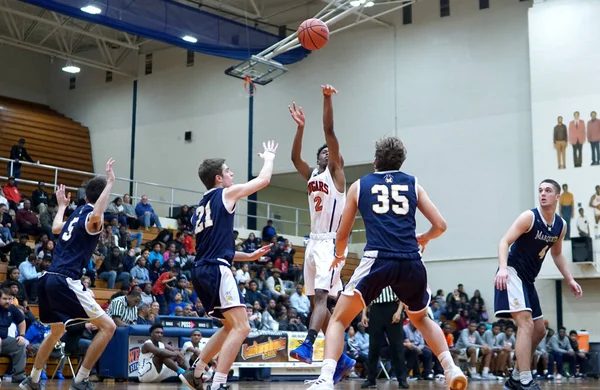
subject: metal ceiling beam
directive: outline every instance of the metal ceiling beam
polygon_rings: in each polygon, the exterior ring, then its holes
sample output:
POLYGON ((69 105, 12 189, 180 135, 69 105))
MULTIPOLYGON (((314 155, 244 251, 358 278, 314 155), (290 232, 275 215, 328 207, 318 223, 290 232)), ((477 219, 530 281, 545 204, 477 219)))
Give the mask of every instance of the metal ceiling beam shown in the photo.
MULTIPOLYGON (((382 26, 389 27, 394 27, 390 24, 386 22, 380 20, 375 17, 371 17, 373 18, 369 18, 369 21, 373 21, 375 23, 382 26)), ((347 10, 354 9, 350 12, 356 15, 361 15, 360 8, 361 7, 344 6, 342 9, 347 10)), ((321 0, 322 2, 331 4, 331 0, 321 0)), ((341 0, 340 3, 342 2, 341 0)))
POLYGON ((229 12, 236 14, 240 16, 245 17, 256 19, 260 19, 260 15, 255 13, 250 12, 225 4, 221 1, 215 0, 203 0, 198 2, 201 4, 204 4, 229 12))
POLYGON ((94 68, 111 72, 129 77, 135 77, 135 75, 125 72, 116 67, 105 64, 101 62, 92 60, 78 56, 72 55, 67 55, 59 51, 27 42, 20 41, 13 38, 0 35, 0 43, 22 48, 32 51, 69 61, 73 61, 78 64, 94 68))
POLYGON ((66 25, 62 25, 61 23, 32 15, 25 12, 18 11, 5 6, 0 6, 0 10, 10 15, 15 15, 30 20, 32 20, 68 31, 75 33, 84 35, 93 38, 98 38, 104 41, 109 42, 122 47, 134 50, 139 50, 138 45, 134 45, 114 39, 109 38, 77 28, 71 27, 66 25))

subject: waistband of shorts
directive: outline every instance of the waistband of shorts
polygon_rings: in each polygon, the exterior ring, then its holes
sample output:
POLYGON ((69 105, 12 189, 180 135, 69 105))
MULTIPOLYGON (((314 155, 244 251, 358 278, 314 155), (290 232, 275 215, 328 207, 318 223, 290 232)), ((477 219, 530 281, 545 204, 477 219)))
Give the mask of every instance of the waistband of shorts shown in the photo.
POLYGON ((48 271, 43 271, 41 275, 39 276, 41 277, 47 274, 50 275, 57 275, 62 277, 71 279, 75 280, 79 278, 75 277, 74 277, 60 273, 48 271))
POLYGON ((194 267, 210 264, 211 265, 223 265, 229 267, 233 266, 227 260, 220 258, 212 258, 210 259, 203 259, 195 262, 194 267))
POLYGON ((310 233, 310 239, 313 240, 328 240, 335 239, 336 237, 336 232, 331 232, 327 233, 310 233))

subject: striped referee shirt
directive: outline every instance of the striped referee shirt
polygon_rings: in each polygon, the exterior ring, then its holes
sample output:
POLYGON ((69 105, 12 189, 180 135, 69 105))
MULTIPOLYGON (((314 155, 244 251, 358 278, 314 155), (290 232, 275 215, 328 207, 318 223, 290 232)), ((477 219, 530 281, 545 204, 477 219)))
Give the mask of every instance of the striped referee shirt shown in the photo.
POLYGON ((379 297, 374 300, 371 304, 376 304, 391 303, 399 301, 397 297, 390 286, 386 287, 386 289, 385 287, 379 297))
POLYGON ((127 296, 123 296, 113 299, 108 309, 107 313, 111 318, 115 317, 119 317, 121 321, 127 324, 134 324, 138 317, 138 310, 136 306, 129 306, 127 302, 127 296))

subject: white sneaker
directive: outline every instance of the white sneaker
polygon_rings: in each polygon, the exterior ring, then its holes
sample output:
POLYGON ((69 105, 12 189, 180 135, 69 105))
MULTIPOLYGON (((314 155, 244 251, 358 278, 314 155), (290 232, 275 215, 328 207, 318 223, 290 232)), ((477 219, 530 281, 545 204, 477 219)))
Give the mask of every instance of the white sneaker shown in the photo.
POLYGON ((483 374, 482 377, 483 380, 497 380, 496 376, 490 373, 486 373, 488 374, 483 374))
POLYGON ((561 380, 563 378, 561 374, 557 374, 555 378, 557 380, 561 380))
POLYGON ((473 375, 473 372, 470 376, 472 380, 482 380, 482 376, 478 373, 474 373, 473 375))
POLYGON ((334 389, 334 385, 332 380, 320 379, 319 377, 319 379, 312 381, 308 381, 304 383, 309 384, 313 384, 306 390, 332 390, 334 389))
POLYGON ((463 390, 467 388, 467 384, 468 382, 466 377, 460 368, 454 365, 451 369, 445 371, 444 375, 445 375, 446 382, 448 386, 451 390, 463 390))

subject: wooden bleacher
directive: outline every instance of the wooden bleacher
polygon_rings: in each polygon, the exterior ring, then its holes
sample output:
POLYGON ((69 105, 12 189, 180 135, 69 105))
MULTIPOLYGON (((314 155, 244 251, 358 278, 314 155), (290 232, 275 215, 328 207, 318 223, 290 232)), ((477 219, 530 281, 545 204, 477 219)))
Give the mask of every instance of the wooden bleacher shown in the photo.
MULTIPOLYGON (((11 147, 16 144, 21 137, 26 139, 25 147, 34 161, 40 160, 40 164, 51 165, 81 171, 94 172, 93 167, 89 129, 46 106, 3 97, 0 97, 0 157, 9 159, 11 147)), ((54 183, 54 170, 22 164, 21 179, 54 183)), ((58 177, 59 183, 78 188, 89 176, 73 173, 59 172, 58 177)), ((38 187, 34 184, 20 183, 19 190, 24 195, 30 197, 32 192, 38 187)), ((6 175, 6 165, 3 161, 0 165, 1 176, 6 175)))

